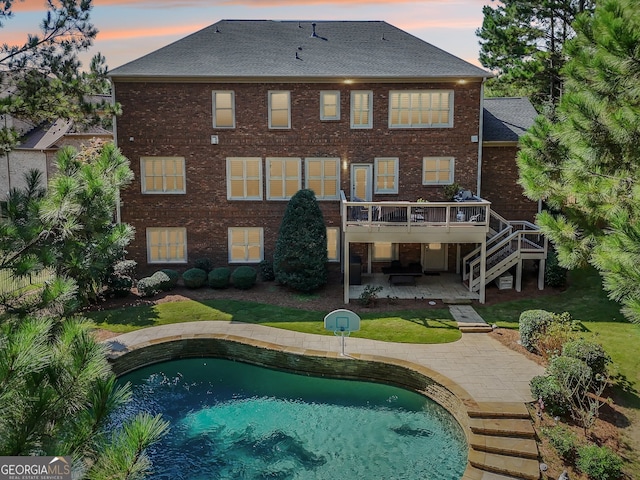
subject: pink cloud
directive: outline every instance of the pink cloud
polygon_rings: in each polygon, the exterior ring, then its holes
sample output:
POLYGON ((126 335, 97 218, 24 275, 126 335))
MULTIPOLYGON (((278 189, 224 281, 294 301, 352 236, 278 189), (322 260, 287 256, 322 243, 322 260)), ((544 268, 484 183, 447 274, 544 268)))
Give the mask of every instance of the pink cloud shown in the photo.
POLYGON ((137 38, 158 37, 164 36, 187 35, 197 31, 209 25, 207 23, 201 24, 178 25, 172 26, 164 26, 152 28, 140 28, 128 30, 102 30, 98 33, 97 40, 101 41, 120 40, 137 38))

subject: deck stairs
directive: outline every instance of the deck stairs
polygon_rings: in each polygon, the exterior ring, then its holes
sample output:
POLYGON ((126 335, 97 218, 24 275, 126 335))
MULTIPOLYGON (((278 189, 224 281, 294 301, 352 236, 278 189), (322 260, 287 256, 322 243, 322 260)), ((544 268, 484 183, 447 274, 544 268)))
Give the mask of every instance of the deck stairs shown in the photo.
POLYGON ((523 403, 506 404, 502 403, 485 403, 469 410, 471 436, 469 440, 470 449, 469 462, 474 468, 490 473, 483 478, 530 480, 537 480, 540 476, 539 456, 535 437, 535 433, 528 410, 523 403))
MULTIPOLYGON (((490 226, 486 244, 486 257, 485 284, 487 284, 523 261, 525 259, 545 259, 547 254, 547 242, 539 227, 527 221, 508 221, 492 210, 490 216, 490 226)), ((478 247, 463 258, 463 279, 468 285, 470 291, 479 291, 481 282, 481 247, 478 247)))

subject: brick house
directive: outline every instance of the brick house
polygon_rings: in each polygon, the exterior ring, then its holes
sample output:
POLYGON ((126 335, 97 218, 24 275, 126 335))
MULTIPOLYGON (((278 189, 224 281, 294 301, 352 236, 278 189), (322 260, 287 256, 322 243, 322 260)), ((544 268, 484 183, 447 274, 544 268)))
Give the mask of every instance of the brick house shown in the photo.
MULTIPOLYGON (((490 254, 501 251, 499 274, 515 266, 520 273, 523 258, 542 259, 546 246, 530 221, 538 207, 524 198, 518 185, 515 158, 518 135, 531 124, 536 113, 526 99, 484 100, 483 83, 490 74, 387 23, 378 21, 222 21, 110 72, 115 100, 123 106, 115 131, 117 144, 129 159, 137 180, 122 193, 121 220, 133 225, 138 233, 128 252, 142 270, 184 266, 205 256, 218 265, 254 264, 272 258, 278 231, 289 198, 302 187, 314 190, 327 224, 329 268, 340 269, 348 280, 352 258, 358 257, 368 272, 378 271, 393 262, 420 264, 417 270, 459 270, 484 301, 484 286, 496 273, 490 254), (505 208, 505 212, 526 215, 513 224, 493 211, 491 201, 505 208), (445 186, 457 184, 470 193, 454 201, 445 195, 445 186), (525 240, 533 245, 528 253, 519 247, 525 240), (483 137, 487 130, 493 135, 486 145, 483 137)), ((349 282, 345 280, 345 303, 348 299, 349 282)))

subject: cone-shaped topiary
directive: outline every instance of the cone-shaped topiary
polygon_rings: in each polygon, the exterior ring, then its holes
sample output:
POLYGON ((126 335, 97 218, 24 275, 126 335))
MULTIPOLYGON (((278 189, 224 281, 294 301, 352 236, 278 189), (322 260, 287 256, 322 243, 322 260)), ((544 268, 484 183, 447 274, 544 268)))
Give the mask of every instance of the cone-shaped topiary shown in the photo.
POLYGON ((297 192, 290 200, 281 223, 274 255, 274 266, 275 279, 280 283, 298 291, 307 292, 313 291, 325 285, 327 281, 327 236, 323 215, 316 200, 314 192, 306 188, 297 192))

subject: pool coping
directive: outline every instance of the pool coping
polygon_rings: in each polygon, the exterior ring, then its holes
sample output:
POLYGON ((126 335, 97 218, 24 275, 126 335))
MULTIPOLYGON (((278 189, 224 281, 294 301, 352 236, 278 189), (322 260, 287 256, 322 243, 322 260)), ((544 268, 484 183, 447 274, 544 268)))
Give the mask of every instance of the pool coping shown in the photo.
POLYGON ((122 335, 103 342, 108 346, 108 357, 116 375, 120 376, 141 367, 178 358, 191 358, 214 357, 240 361, 251 364, 304 374, 378 382, 405 388, 426 396, 445 408, 459 423, 465 435, 469 451, 466 469, 460 480, 482 480, 487 472, 472 465, 472 460, 485 458, 486 452, 473 447, 471 424, 478 412, 494 411, 497 416, 506 411, 521 411, 524 404, 511 402, 478 402, 462 387, 444 375, 427 367, 407 360, 372 354, 353 353, 343 356, 338 352, 284 345, 234 334, 209 332, 201 333, 188 333, 162 332, 162 327, 152 327, 143 330, 150 334, 134 342, 123 342, 122 335))

